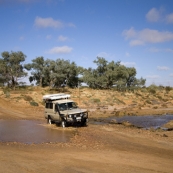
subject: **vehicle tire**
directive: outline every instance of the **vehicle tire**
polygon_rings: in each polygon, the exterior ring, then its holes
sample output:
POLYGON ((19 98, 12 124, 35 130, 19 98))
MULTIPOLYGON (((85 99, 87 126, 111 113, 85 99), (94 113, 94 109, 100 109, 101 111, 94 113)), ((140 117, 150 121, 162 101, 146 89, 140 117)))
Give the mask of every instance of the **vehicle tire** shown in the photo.
POLYGON ((52 121, 50 116, 48 116, 47 122, 48 124, 52 124, 52 121))
POLYGON ((61 122, 61 126, 64 128, 68 126, 67 125, 66 121, 62 120, 61 122))
POLYGON ((85 118, 85 120, 81 122, 82 127, 83 126, 87 126, 87 120, 85 118))

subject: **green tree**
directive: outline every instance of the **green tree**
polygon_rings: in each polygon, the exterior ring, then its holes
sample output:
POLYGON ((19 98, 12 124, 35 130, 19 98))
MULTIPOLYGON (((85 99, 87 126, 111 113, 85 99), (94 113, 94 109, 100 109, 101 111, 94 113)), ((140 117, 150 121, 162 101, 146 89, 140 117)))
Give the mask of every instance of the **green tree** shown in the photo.
POLYGON ((10 51, 12 52, 5 51, 1 53, 2 58, 0 58, 0 80, 3 84, 7 84, 8 87, 12 87, 14 90, 17 84, 18 84, 18 80, 27 75, 27 74, 24 70, 24 65, 22 64, 25 60, 26 59, 26 55, 22 54, 24 53, 20 51, 16 52, 10 51))
MULTIPOLYGON (((97 64, 97 68, 95 69, 89 68, 84 72, 83 77, 84 82, 88 84, 90 86, 88 87, 102 89, 104 88, 107 89, 112 87, 114 85, 120 85, 120 83, 119 81, 126 76, 127 76, 127 72, 125 70, 125 66, 122 66, 119 61, 115 63, 114 61, 110 62, 110 63, 103 58, 99 57, 96 58, 98 59, 93 62, 97 64)), ((124 82, 121 82, 121 86, 123 83, 124 82)))
POLYGON ((73 61, 71 64, 69 60, 58 59, 55 61, 50 61, 49 71, 50 71, 49 77, 50 81, 49 82, 49 86, 56 87, 60 87, 64 85, 66 85, 70 87, 74 87, 77 86, 78 82, 78 77, 79 71, 77 66, 73 61))
POLYGON ((121 90, 123 88, 129 88, 132 86, 136 86, 143 85, 145 84, 145 80, 141 78, 142 79, 136 79, 136 70, 133 66, 133 68, 129 67, 124 67, 126 66, 122 65, 120 61, 114 62, 115 61, 109 62, 103 58, 99 57, 97 57, 97 59, 93 61, 97 66, 97 68, 95 69, 89 68, 84 71, 83 76, 83 81, 92 88, 104 89, 108 89, 114 87, 112 86, 116 86, 118 90, 121 90))
POLYGON ((127 87, 131 87, 131 86, 135 85, 136 80, 136 76, 135 78, 137 71, 136 73, 136 69, 133 67, 127 67, 126 69, 128 74, 126 78, 126 83, 127 87))
POLYGON ((31 76, 29 77, 29 81, 31 82, 36 81, 36 84, 42 87, 43 83, 43 79, 44 73, 43 73, 46 66, 45 67, 45 62, 44 57, 40 56, 42 57, 38 57, 32 60, 32 63, 26 64, 24 67, 28 70, 30 71, 31 69, 31 76))
POLYGON ((64 85, 66 85, 70 87, 73 87, 77 85, 78 81, 78 76, 79 72, 78 68, 74 62, 70 63, 70 61, 69 60, 57 59, 56 61, 48 59, 46 60, 45 61, 43 57, 37 57, 37 58, 32 60, 32 63, 24 65, 27 70, 31 70, 30 82, 35 81, 36 81, 36 84, 42 87, 43 86, 56 87, 60 87, 64 85))

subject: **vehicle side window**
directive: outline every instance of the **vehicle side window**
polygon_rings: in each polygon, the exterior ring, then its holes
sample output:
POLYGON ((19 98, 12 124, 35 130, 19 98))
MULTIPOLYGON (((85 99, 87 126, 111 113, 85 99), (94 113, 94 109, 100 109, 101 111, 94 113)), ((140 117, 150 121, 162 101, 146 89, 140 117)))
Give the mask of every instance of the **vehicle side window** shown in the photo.
POLYGON ((53 103, 46 103, 46 108, 49 109, 53 109, 53 103))
POLYGON ((53 103, 50 103, 50 109, 53 109, 53 103))
POLYGON ((49 103, 46 103, 46 106, 44 107, 49 108, 49 103))

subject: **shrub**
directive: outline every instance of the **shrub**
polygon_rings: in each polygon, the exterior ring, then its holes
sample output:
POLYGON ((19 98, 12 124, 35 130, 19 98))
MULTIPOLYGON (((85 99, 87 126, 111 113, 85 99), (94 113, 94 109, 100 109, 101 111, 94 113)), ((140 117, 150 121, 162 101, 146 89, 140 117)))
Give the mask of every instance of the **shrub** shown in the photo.
POLYGON ((33 100, 31 96, 24 95, 23 97, 25 101, 32 101, 33 100))
POLYGON ((167 93, 171 90, 173 89, 169 86, 166 86, 165 89, 167 93))
POLYGON ((167 105, 165 104, 160 105, 165 108, 167 108, 167 105))
POLYGON ((154 85, 150 85, 148 88, 148 90, 151 94, 155 94, 157 89, 159 88, 157 86, 153 84, 154 85))
POLYGON ((115 104, 111 103, 109 104, 112 106, 115 104))
POLYGON ((10 96, 10 92, 11 90, 10 89, 5 87, 4 89, 3 87, 3 91, 4 93, 6 98, 9 98, 10 96))
POLYGON ((40 104, 36 103, 38 102, 32 101, 30 103, 31 106, 38 106, 40 104))
POLYGON ((165 98, 161 99, 165 102, 169 101, 169 99, 165 98))
POLYGON ((137 92, 136 93, 135 92, 136 96, 141 96, 142 98, 142 94, 141 94, 137 92))
POLYGON ((146 100, 146 103, 151 104, 151 101, 150 100, 146 100))
POLYGON ((141 88, 140 91, 144 93, 148 91, 147 90, 146 88, 141 88))
POLYGON ((94 98, 92 100, 93 103, 100 103, 100 99, 94 98))
POLYGON ((152 88, 148 91, 152 94, 155 94, 156 92, 157 91, 153 88, 152 88))
POLYGON ((156 109, 159 107, 155 106, 152 108, 156 109))
POLYGON ((113 98, 115 102, 116 101, 118 103, 125 104, 123 105, 127 104, 123 101, 115 97, 113 98))
POLYGON ((158 99, 163 100, 163 98, 162 97, 158 95, 157 97, 158 99))
POLYGON ((90 104, 86 101, 81 102, 86 105, 88 105, 90 104))
POLYGON ((5 92, 5 97, 8 98, 10 97, 10 92, 6 91, 8 92, 5 92))
POLYGON ((163 85, 159 85, 158 88, 159 90, 163 90, 164 88, 164 86, 163 85))

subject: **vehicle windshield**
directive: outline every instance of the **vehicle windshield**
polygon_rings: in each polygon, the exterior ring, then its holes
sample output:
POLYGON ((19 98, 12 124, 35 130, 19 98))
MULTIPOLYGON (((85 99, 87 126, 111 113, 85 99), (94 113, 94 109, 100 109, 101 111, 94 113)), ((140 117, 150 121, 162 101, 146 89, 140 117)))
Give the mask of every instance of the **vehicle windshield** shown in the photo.
POLYGON ((73 102, 67 102, 69 103, 64 103, 57 105, 59 106, 59 110, 62 111, 67 110, 76 109, 77 107, 77 105, 73 102))

